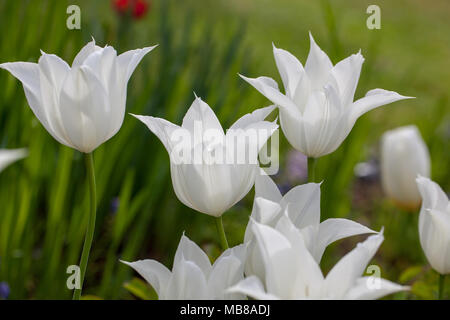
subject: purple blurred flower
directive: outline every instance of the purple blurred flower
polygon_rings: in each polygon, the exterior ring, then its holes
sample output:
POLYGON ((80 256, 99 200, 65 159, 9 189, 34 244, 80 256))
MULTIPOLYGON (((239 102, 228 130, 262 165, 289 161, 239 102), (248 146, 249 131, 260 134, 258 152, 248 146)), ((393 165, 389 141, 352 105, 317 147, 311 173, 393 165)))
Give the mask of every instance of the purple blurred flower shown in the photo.
POLYGON ((112 214, 118 213, 116 212, 118 211, 120 202, 118 197, 116 197, 112 199, 110 203, 110 209, 112 214))
POLYGON ((290 150, 287 156, 287 169, 288 179, 291 181, 306 181, 308 174, 307 162, 307 158, 304 154, 299 151, 295 150, 290 150))
POLYGON ((0 299, 7 299, 10 293, 10 288, 7 282, 0 282, 0 299))

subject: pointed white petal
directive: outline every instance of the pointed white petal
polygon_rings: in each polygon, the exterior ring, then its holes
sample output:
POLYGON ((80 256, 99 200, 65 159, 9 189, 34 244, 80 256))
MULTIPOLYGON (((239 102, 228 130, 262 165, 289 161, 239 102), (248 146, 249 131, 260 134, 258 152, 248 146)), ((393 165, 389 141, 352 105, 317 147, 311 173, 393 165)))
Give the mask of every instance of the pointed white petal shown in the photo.
POLYGON ((251 216, 256 222, 268 225, 274 226, 274 223, 277 219, 281 210, 281 206, 277 203, 267 199, 261 197, 257 197, 254 201, 254 209, 252 212, 251 216))
POLYGON ((274 80, 267 77, 250 78, 240 75, 240 77, 246 81, 258 90, 262 94, 271 101, 278 106, 289 109, 289 112, 298 112, 297 107, 291 99, 284 95, 279 91, 278 86, 275 87, 276 82, 274 80))
POLYGON ((405 99, 410 99, 414 97, 409 97, 403 96, 393 91, 389 91, 382 89, 374 89, 367 92, 366 96, 354 102, 349 111, 348 126, 352 127, 358 118, 367 112, 378 107, 397 101, 405 99))
POLYGON ((182 127, 188 130, 189 132, 194 133, 195 127, 200 128, 202 131, 198 133, 203 134, 207 130, 213 130, 222 135, 224 135, 223 129, 217 117, 214 112, 209 105, 200 98, 196 97, 183 119, 182 127))
POLYGON ((369 277, 361 277, 356 281, 356 285, 351 288, 346 294, 345 299, 354 300, 373 300, 378 299, 391 294, 401 291, 406 291, 410 289, 409 287, 400 285, 381 278, 369 277))
POLYGON ((318 264, 314 259, 312 255, 306 246, 303 235, 300 231, 292 222, 287 215, 281 217, 276 226, 276 230, 285 236, 289 241, 292 247, 291 254, 290 263, 295 266, 294 273, 288 274, 286 275, 291 278, 290 281, 295 283, 292 294, 292 299, 301 298, 319 297, 323 281, 323 275, 318 264))
POLYGON ((88 153, 92 151, 105 141, 109 132, 109 124, 106 117, 109 100, 107 91, 95 75, 88 69, 82 67, 71 70, 65 79, 61 89, 60 98, 60 120, 68 139, 73 147, 82 152, 88 153))
POLYGON ((338 86, 341 100, 344 107, 350 107, 351 103, 353 103, 354 96, 359 79, 362 65, 364 61, 363 57, 359 52, 339 62, 335 65, 331 71, 331 74, 335 79, 338 86))
POLYGON ((354 249, 343 257, 331 270, 325 279, 328 293, 333 297, 338 298, 343 297, 347 290, 353 286, 358 278, 361 277, 368 264, 375 254, 384 239, 383 234, 379 232, 379 234, 371 236, 363 242, 358 244, 354 249))
POLYGON ((120 260, 121 262, 131 267, 143 277, 154 289, 158 295, 159 299, 163 299, 170 279, 171 273, 164 265, 155 260, 146 259, 133 262, 128 262, 120 260))
POLYGON ((281 193, 278 188, 274 181, 267 175, 257 175, 256 179, 255 180, 255 200, 257 197, 261 197, 271 201, 279 203, 281 201, 282 197, 281 193))
POLYGON ((376 232, 358 223, 351 220, 339 218, 332 218, 324 221, 319 225, 318 238, 316 243, 314 243, 314 250, 313 254, 317 262, 320 262, 323 253, 328 245, 338 240, 352 236, 357 235, 371 233, 376 233, 376 232))
POLYGON ((430 179, 426 177, 419 175, 416 180, 418 188, 422 198, 422 209, 435 209, 440 211, 444 211, 447 209, 449 202, 449 198, 438 184, 430 179))
POLYGON ((275 107, 276 106, 272 105, 267 107, 257 109, 251 113, 249 113, 243 116, 234 123, 228 130, 244 129, 250 125, 254 123, 263 121, 275 108, 275 107))
POLYGON ((288 203, 289 205, 289 211, 288 209, 289 217, 295 226, 300 229, 310 225, 318 225, 320 222, 320 183, 309 183, 307 184, 297 186, 288 191, 281 200, 280 204, 283 209, 287 208, 288 203))
POLYGON ((53 125, 49 121, 48 112, 48 103, 43 103, 43 99, 41 93, 40 77, 41 77, 39 65, 35 63, 23 62, 16 62, 12 63, 6 63, 0 64, 0 67, 10 72, 15 77, 22 82, 28 103, 34 114, 50 134, 58 141, 68 146, 68 142, 62 137, 57 134, 53 129, 53 125))
POLYGON ((240 299, 238 300, 245 298, 239 294, 226 293, 226 289, 243 279, 243 261, 241 260, 230 252, 233 249, 228 249, 215 261, 213 268, 208 280, 208 286, 210 293, 214 299, 240 299))
POLYGON ((117 61, 119 69, 119 76, 125 84, 128 82, 135 69, 144 56, 158 46, 156 45, 154 46, 148 47, 140 49, 132 50, 126 52, 119 55, 117 61))
POLYGON ((194 262, 181 259, 177 265, 174 265, 171 278, 170 278, 165 299, 174 300, 206 300, 214 298, 209 295, 206 277, 198 266, 194 262))
POLYGON ((0 149, 0 172, 2 171, 8 166, 16 161, 22 159, 27 156, 27 150, 25 149, 0 149))
POLYGON ((80 51, 76 56, 72 64, 72 67, 81 66, 88 56, 94 52, 103 49, 95 44, 95 40, 93 38, 93 40, 86 44, 80 51))
POLYGON ((310 49, 308 57, 305 66, 305 70, 311 82, 311 86, 313 90, 321 90, 325 84, 329 76, 331 70, 333 66, 329 58, 325 52, 321 50, 310 33, 310 49))
POLYGON ((178 264, 183 260, 190 261, 196 264, 207 277, 211 271, 211 263, 208 257, 204 251, 195 243, 188 238, 183 234, 180 240, 174 259, 174 267, 178 264))
POLYGON ((276 48, 273 44, 273 51, 277 67, 282 79, 285 89, 286 95, 292 98, 297 88, 299 81, 302 76, 304 72, 303 66, 298 59, 286 50, 276 48))
MULTIPOLYGON (((172 138, 172 134, 176 131, 182 133, 183 129, 176 125, 164 119, 150 116, 146 116, 130 114, 138 119, 146 125, 149 129, 152 132, 156 135, 163 144, 166 149, 170 154, 172 150, 174 142, 175 142, 172 138)), ((184 132, 187 134, 188 136, 188 132, 184 132)))
POLYGON ((241 281, 237 284, 226 290, 231 293, 238 293, 243 294, 255 299, 260 300, 278 300, 279 298, 271 294, 267 294, 264 289, 264 287, 260 280, 255 276, 250 276, 241 281))
POLYGON ((428 261, 433 268, 434 269, 441 274, 450 274, 450 210, 446 212, 431 209, 426 211, 421 218, 423 221, 423 229, 419 231, 421 244, 428 261))

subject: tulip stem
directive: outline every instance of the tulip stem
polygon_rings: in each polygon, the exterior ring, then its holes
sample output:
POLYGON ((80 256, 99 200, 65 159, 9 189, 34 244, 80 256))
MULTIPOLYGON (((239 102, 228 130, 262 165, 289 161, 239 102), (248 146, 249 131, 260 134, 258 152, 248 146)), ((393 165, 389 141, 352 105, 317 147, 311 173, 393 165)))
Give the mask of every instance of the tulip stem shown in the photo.
POLYGON ((216 217, 216 222, 217 230, 219 234, 220 240, 221 245, 223 250, 225 250, 229 248, 228 243, 223 225, 222 216, 218 217, 216 217))
POLYGON ((444 298, 444 294, 445 280, 445 276, 444 274, 440 274, 439 277, 439 284, 438 299, 441 300, 444 298))
POLYGON ((86 168, 89 184, 90 192, 90 210, 88 223, 80 262, 80 287, 75 290, 73 296, 73 300, 79 300, 81 296, 81 293, 85 275, 88 262, 89 256, 95 229, 96 211, 96 187, 94 165, 92 152, 84 155, 86 168))
POLYGON ((317 162, 317 158, 308 157, 307 160, 308 178, 308 182, 315 182, 316 177, 315 175, 315 171, 317 162))

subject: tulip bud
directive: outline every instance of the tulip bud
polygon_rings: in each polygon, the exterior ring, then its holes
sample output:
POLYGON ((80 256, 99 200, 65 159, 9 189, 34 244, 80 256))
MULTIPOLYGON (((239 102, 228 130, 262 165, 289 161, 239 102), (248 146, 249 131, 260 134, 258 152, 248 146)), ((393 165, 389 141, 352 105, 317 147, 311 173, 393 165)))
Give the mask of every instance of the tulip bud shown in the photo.
POLYGON ((418 174, 426 177, 430 177, 430 156, 426 145, 422 138, 418 129, 414 126, 404 126, 384 133, 381 145, 381 173, 382 185, 384 192, 398 204, 407 209, 415 209, 420 205, 421 199, 415 180, 418 174))
POLYGON ((419 233, 421 246, 431 266, 441 274, 450 274, 450 204, 449 199, 439 185, 427 178, 420 176, 416 179, 419 191, 422 198, 422 204, 419 217, 419 233))

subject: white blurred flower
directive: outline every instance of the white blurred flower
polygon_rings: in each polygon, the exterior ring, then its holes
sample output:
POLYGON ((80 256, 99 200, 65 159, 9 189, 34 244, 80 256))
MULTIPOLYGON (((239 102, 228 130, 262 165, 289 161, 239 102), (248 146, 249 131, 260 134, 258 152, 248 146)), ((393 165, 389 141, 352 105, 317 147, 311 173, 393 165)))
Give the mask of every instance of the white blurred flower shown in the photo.
POLYGON ((306 246, 317 263, 320 263, 323 253, 328 245, 338 240, 351 236, 376 232, 356 222, 347 219, 337 218, 333 218, 320 222, 320 184, 316 183, 310 183, 297 186, 293 188, 283 196, 281 194, 276 185, 269 176, 262 175, 256 177, 255 188, 255 197, 254 204, 249 223, 246 229, 244 243, 248 244, 246 266, 245 270, 246 276, 255 275, 264 279, 265 270, 259 246, 255 243, 252 224, 256 222, 273 227, 275 227, 282 216, 285 215, 289 216, 295 227, 302 233, 306 246))
POLYGON ((415 208, 420 205, 421 199, 415 180, 418 174, 426 177, 430 177, 430 156, 426 145, 421 136, 419 131, 416 126, 405 126, 388 131, 383 134, 381 144, 381 176, 383 189, 386 194, 402 206, 408 208, 415 208))
POLYGON ((228 290, 230 292, 241 293, 257 299, 376 299, 395 292, 409 289, 381 278, 375 280, 370 277, 362 277, 368 264, 375 254, 383 240, 382 233, 371 236, 342 258, 330 271, 325 278, 320 269, 319 265, 309 251, 302 234, 286 215, 280 218, 275 228, 255 222, 251 225, 262 254, 264 267, 266 271, 263 279, 253 276, 246 278, 228 290))
POLYGON ((253 86, 279 108, 281 127, 286 137, 292 146, 309 157, 317 158, 335 151, 348 135, 359 117, 369 111, 380 106, 396 101, 407 98, 395 92, 381 89, 375 89, 367 92, 366 96, 354 102, 354 96, 364 59, 360 53, 354 54, 338 63, 334 66, 327 55, 318 47, 310 33, 310 51, 304 68, 299 60, 287 51, 273 47, 275 61, 284 85, 285 91, 284 95, 278 88, 278 84, 271 78, 261 77, 254 79, 240 76, 253 86))
POLYGON ((160 300, 208 300, 217 299, 221 300, 236 299, 243 299, 243 295, 236 293, 226 293, 226 289, 242 280, 243 276, 243 261, 245 254, 245 247, 242 245, 228 249, 211 265, 209 258, 200 247, 183 235, 181 239, 175 255, 172 272, 156 260, 141 260, 134 262, 121 261, 130 266, 142 276, 155 290, 160 300))
POLYGON ((419 218, 419 233, 421 245, 430 264, 433 268, 441 274, 450 274, 450 204, 448 196, 444 192, 439 185, 428 178, 420 176, 417 179, 417 185, 422 198, 422 205, 419 218))
POLYGON ((2 171, 8 166, 16 161, 22 159, 27 156, 27 150, 25 149, 0 149, 0 172, 2 171))
POLYGON ((57 55, 42 53, 38 63, 18 62, 0 64, 0 68, 5 69, 22 82, 27 100, 33 112, 49 133, 60 143, 88 154, 116 134, 120 128, 124 119, 128 81, 139 62, 153 47, 128 51, 118 56, 115 49, 109 45, 103 48, 96 45, 93 39, 82 49, 75 58, 71 67, 57 55))
POLYGON ((211 108, 197 96, 184 117, 181 127, 163 119, 147 116, 135 116, 140 120, 160 139, 170 156, 172 184, 178 199, 187 206, 201 212, 215 217, 219 217, 248 193, 252 187, 259 169, 257 157, 260 150, 278 126, 273 122, 263 121, 274 108, 270 107, 259 109, 250 114, 245 115, 235 122, 225 134, 219 121, 211 108))

